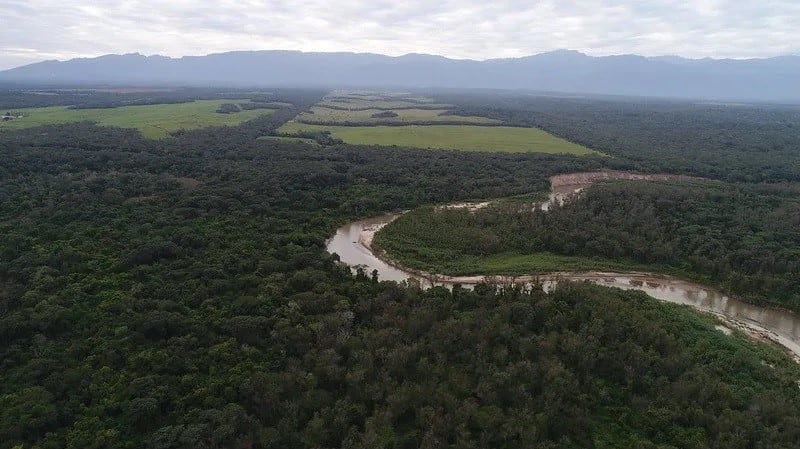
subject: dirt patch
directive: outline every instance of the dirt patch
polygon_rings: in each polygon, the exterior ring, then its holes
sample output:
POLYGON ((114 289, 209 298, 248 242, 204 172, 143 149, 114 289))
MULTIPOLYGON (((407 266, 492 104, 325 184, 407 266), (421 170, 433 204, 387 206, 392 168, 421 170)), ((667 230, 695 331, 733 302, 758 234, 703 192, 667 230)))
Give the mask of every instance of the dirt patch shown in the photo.
POLYGON ((436 210, 450 210, 465 209, 471 212, 474 212, 489 206, 493 201, 485 201, 483 202, 469 202, 457 203, 439 206, 436 207, 436 210))
POLYGON ((178 177, 174 179, 177 181, 181 188, 188 190, 192 190, 200 186, 202 182, 194 178, 188 177, 178 177))
POLYGON ((125 199, 124 203, 126 204, 135 203, 141 203, 150 202, 158 200, 159 197, 154 195, 150 195, 146 196, 140 196, 132 197, 125 199))
POLYGON ((626 172, 610 170, 593 172, 582 172, 558 175, 554 176, 550 178, 551 186, 554 188, 565 186, 582 186, 589 185, 596 182, 610 180, 634 180, 657 181, 670 181, 675 180, 686 181, 695 180, 693 181, 707 180, 702 178, 683 175, 665 174, 647 174, 631 172, 626 172))

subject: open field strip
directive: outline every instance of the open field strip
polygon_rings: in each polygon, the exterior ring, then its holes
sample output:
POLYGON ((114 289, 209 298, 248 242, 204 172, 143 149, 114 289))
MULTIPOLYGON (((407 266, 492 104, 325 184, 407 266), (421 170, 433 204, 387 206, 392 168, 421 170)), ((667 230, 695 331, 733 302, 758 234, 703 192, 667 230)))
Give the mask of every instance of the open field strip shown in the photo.
POLYGON ((304 123, 368 123, 405 122, 409 123, 420 122, 457 122, 481 124, 496 124, 501 123, 499 120, 474 116, 440 115, 448 111, 444 109, 399 109, 393 111, 398 117, 373 117, 373 115, 387 112, 377 109, 355 110, 339 110, 321 107, 312 107, 311 113, 303 112, 295 120, 304 123))
POLYGON ((336 100, 324 100, 317 105, 319 106, 333 108, 343 108, 349 110, 378 109, 384 110, 420 108, 425 109, 446 109, 452 107, 452 105, 446 104, 433 103, 398 100, 377 100, 347 99, 338 99, 336 100))
POLYGON ((292 121, 277 129, 279 134, 316 133, 329 131, 332 136, 350 144, 415 147, 420 148, 449 149, 467 151, 527 152, 584 155, 600 153, 557 137, 539 129, 495 126, 453 125, 403 126, 332 126, 305 124, 292 121))
POLYGON ((23 118, 6 122, 0 122, 0 130, 29 128, 43 125, 90 121, 102 126, 109 126, 138 129, 147 138, 160 138, 167 137, 169 133, 183 129, 194 129, 213 126, 231 126, 275 111, 270 109, 243 110, 237 113, 225 114, 216 113, 216 108, 225 103, 248 103, 244 100, 220 99, 222 100, 200 100, 188 103, 128 106, 112 108, 86 109, 70 109, 64 106, 37 108, 16 109, 12 112, 24 114, 23 118))

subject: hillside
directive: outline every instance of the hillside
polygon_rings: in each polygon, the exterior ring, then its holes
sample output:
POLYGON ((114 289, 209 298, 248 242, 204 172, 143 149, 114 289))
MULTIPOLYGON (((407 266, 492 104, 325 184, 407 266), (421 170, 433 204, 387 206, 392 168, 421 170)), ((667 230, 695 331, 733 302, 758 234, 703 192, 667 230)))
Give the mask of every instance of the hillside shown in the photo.
POLYGON ((94 83, 149 85, 153 84, 243 86, 338 86, 472 88, 496 88, 591 94, 697 98, 702 99, 783 102, 800 102, 800 56, 742 60, 688 59, 676 57, 647 57, 632 55, 593 57, 574 51, 561 50, 520 58, 479 61, 450 59, 439 56, 412 54, 396 57, 362 53, 305 53, 293 51, 245 51, 176 58, 130 54, 64 61, 47 61, 0 72, 0 82, 34 84, 87 84, 94 83))

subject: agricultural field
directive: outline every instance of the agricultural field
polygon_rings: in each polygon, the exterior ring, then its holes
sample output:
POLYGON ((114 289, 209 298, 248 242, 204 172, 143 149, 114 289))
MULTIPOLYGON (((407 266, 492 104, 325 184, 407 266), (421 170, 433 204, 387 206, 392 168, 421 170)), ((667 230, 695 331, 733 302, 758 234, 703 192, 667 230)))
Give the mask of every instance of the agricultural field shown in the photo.
POLYGON ((377 124, 402 122, 411 124, 416 123, 444 122, 448 123, 461 122, 469 124, 498 124, 502 121, 485 117, 471 116, 444 115, 448 109, 398 109, 391 111, 376 109, 342 110, 316 106, 309 112, 302 112, 295 120, 302 123, 316 124, 345 123, 373 123, 377 124))
POLYGON ((389 110, 408 109, 430 109, 447 110, 453 106, 448 104, 435 103, 433 99, 421 96, 414 96, 408 93, 398 92, 341 91, 333 91, 324 98, 317 106, 334 109, 350 111, 363 111, 371 109, 375 109, 383 111, 389 110))
POLYGON ((434 99, 406 93, 394 93, 335 91, 325 97, 318 103, 278 129, 276 133, 285 136, 305 137, 325 133, 348 144, 413 147, 417 148, 474 151, 490 151, 524 153, 545 153, 582 155, 599 153, 557 137, 537 128, 499 126, 504 124, 503 120, 476 115, 456 115, 448 112, 453 110, 453 105, 436 103, 434 99))
POLYGON ((433 103, 424 101, 405 99, 391 99, 393 100, 381 99, 349 98, 340 97, 336 99, 328 99, 319 103, 319 106, 334 108, 340 108, 354 111, 368 109, 373 109, 388 110, 417 108, 428 109, 446 109, 452 106, 448 104, 433 103))
POLYGON ((243 110, 237 113, 221 114, 215 111, 224 103, 250 103, 242 100, 223 100, 200 100, 187 103, 127 106, 112 108, 86 109, 70 109, 64 106, 19 109, 12 112, 23 114, 22 118, 6 122, 0 122, 0 130, 29 128, 49 124, 57 124, 90 121, 102 126, 108 126, 138 129, 144 137, 154 139, 166 137, 172 132, 184 129, 188 130, 214 126, 233 126, 254 118, 274 112, 274 109, 261 109, 243 110))
POLYGON ((317 133, 328 131, 332 136, 348 144, 388 146, 392 145, 408 147, 470 151, 490 151, 524 153, 544 153, 580 155, 601 154, 588 148, 572 143, 536 128, 493 126, 456 125, 405 126, 325 126, 299 123, 295 121, 287 123, 278 129, 278 134, 291 135, 317 133))

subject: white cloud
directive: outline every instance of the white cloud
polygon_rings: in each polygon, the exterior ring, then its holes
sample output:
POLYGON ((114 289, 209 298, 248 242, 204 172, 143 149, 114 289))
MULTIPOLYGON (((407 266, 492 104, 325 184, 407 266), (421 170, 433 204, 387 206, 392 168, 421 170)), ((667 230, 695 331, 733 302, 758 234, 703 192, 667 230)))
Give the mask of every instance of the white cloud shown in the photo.
POLYGON ((284 1, 234 0, 209 1, 195 0, 68 0, 2 0, 0 7, 0 69, 42 60, 134 52, 174 56, 195 55, 242 49, 293 49, 307 51, 358 51, 397 55, 411 52, 439 54, 451 57, 480 59, 526 55, 561 48, 575 49, 594 55, 632 53, 648 55, 676 54, 689 57, 763 57, 800 51, 800 2, 793 0, 763 0, 755 3, 738 0, 699 0, 690 2, 673 0, 629 1, 601 0, 569 1, 545 0, 524 1, 444 0, 437 2, 418 0, 399 1, 311 0, 284 1))

